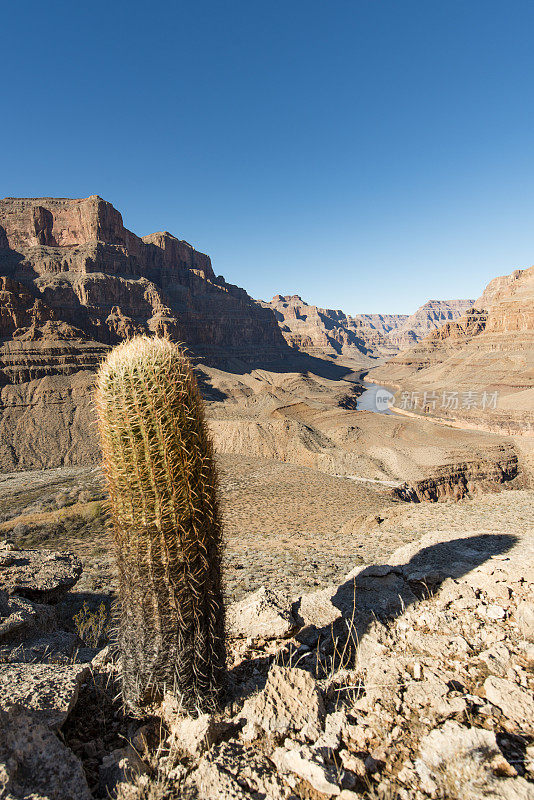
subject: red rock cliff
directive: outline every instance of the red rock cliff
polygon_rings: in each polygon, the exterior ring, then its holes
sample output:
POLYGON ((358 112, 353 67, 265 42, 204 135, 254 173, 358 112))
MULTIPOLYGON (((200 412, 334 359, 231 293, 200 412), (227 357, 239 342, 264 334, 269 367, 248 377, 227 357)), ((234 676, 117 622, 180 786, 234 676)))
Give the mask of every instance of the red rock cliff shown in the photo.
POLYGON ((106 349, 122 339, 140 333, 167 335, 186 344, 193 356, 224 367, 233 364, 263 364, 281 358, 289 351, 271 311, 258 306, 243 290, 215 277, 209 257, 165 231, 140 238, 124 227, 120 212, 98 196, 82 199, 44 198, 7 198, 0 201, 0 469, 39 467, 92 460, 98 454, 92 429, 91 392, 93 372, 106 349))

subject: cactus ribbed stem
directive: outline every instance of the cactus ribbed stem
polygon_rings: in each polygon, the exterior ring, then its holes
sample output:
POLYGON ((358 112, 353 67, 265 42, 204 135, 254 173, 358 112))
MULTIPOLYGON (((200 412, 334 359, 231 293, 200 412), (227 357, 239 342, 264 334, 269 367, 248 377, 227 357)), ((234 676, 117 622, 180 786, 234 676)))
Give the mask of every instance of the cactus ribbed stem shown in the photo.
POLYGON ((179 347, 165 339, 138 337, 115 348, 103 363, 97 375, 95 396, 114 535, 119 581, 118 616, 118 637, 125 699, 138 705, 171 689, 180 695, 186 708, 208 705, 220 689, 225 660, 224 637, 224 613, 221 578, 222 533, 217 500, 217 481, 212 448, 204 419, 203 405, 190 364, 179 347))

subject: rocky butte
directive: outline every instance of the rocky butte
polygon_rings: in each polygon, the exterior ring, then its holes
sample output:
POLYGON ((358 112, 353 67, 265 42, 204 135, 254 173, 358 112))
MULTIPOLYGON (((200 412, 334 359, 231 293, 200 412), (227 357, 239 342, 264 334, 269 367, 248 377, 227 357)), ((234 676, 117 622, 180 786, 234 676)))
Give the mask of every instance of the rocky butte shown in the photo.
POLYGON ((141 332, 167 335, 186 344, 193 356, 225 368, 273 361, 289 351, 271 312, 259 306, 246 292, 214 274, 209 257, 166 231, 139 237, 124 227, 120 212, 98 195, 83 199, 45 198, 7 198, 0 201, 0 353, 0 468, 6 469, 74 463, 88 459, 94 449, 90 405, 93 371, 107 349, 124 338, 141 332))

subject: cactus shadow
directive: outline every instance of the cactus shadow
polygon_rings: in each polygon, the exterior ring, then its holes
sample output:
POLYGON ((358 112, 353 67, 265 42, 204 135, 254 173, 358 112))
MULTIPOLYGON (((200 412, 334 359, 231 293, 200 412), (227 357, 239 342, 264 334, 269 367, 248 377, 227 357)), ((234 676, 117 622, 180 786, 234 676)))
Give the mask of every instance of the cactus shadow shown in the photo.
POLYGON ((354 661, 357 654, 358 643, 375 620, 387 624, 400 617, 413 603, 432 597, 447 579, 457 580, 492 558, 507 553, 519 539, 513 534, 481 534, 437 543, 421 548, 405 563, 392 565, 382 564, 357 568, 336 588, 326 588, 300 597, 293 603, 292 610, 298 629, 286 647, 282 645, 277 655, 259 655, 230 671, 230 682, 235 687, 242 681, 240 697, 245 697, 264 687, 269 667, 275 660, 282 665, 302 667, 322 678, 319 662, 329 661, 331 671, 336 668, 335 654, 343 649, 347 640, 351 638, 347 652, 354 661))

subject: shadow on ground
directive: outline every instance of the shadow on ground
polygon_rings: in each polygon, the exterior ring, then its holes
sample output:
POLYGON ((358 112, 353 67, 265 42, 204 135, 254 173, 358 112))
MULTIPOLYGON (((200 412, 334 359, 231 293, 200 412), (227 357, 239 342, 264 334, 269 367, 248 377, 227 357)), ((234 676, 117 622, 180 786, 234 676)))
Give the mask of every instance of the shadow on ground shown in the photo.
MULTIPOLYGON (((355 569, 340 586, 304 595, 295 602, 292 610, 300 629, 295 637, 300 646, 291 643, 277 660, 288 665, 298 665, 311 671, 318 678, 325 677, 321 659, 328 658, 328 671, 340 666, 336 661, 336 653, 343 651, 343 659, 354 661, 358 643, 375 619, 386 624, 401 616, 414 603, 435 593, 447 578, 457 579, 494 557, 508 552, 518 540, 517 536, 505 534, 484 534, 438 543, 422 548, 405 563, 396 565, 374 565, 355 569), (302 658, 302 645, 320 653, 321 658, 302 658)), ((230 683, 236 690, 240 683, 244 687, 238 693, 242 698, 264 687, 268 668, 276 656, 270 655, 243 661, 230 674, 230 683)))

